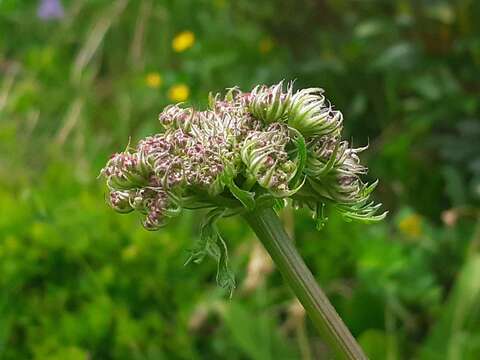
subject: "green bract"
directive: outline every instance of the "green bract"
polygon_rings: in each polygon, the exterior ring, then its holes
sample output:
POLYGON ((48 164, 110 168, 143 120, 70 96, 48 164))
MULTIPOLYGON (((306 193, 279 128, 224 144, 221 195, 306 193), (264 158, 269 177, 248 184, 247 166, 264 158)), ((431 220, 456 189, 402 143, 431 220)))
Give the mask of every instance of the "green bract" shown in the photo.
MULTIPOLYGON (((183 209, 210 208, 202 233, 202 246, 193 253, 192 258, 197 261, 207 253, 218 260, 220 268, 226 269, 226 248, 214 225, 216 220, 223 216, 252 210, 257 207, 271 206, 280 200, 291 199, 296 207, 308 207, 320 225, 324 223, 323 212, 324 206, 332 206, 348 219, 375 221, 384 218, 385 214, 376 215, 379 207, 368 200, 376 184, 368 185, 359 178, 368 171, 360 162, 357 154, 366 148, 353 149, 341 137, 343 116, 323 97, 323 90, 316 88, 304 89, 294 92, 291 83, 285 88, 281 82, 272 86, 259 85, 247 94, 236 88, 230 89, 225 96, 210 96, 210 109, 202 111, 175 105, 166 107, 159 117, 163 132, 142 140, 134 147, 113 155, 101 173, 106 177, 109 190, 109 204, 116 210, 123 213, 136 210, 144 215, 144 227, 155 231, 183 209)), ((227 281, 232 276, 222 276, 222 285, 234 286, 227 281)))

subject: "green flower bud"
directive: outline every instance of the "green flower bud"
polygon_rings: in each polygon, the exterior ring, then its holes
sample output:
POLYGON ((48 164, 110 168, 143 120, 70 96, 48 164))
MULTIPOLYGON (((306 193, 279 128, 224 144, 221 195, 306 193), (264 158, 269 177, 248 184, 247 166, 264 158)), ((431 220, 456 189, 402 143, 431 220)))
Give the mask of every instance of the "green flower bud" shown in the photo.
POLYGON ((315 136, 320 136, 330 134, 339 134, 342 128, 343 116, 340 111, 333 110, 331 105, 326 105, 323 93, 323 89, 317 88, 310 88, 298 91, 292 96, 288 110, 288 124, 298 130, 306 137, 315 136))
POLYGON ((249 109, 253 116, 267 124, 275 122, 281 122, 285 120, 287 116, 287 112, 289 109, 292 96, 292 84, 288 85, 285 93, 283 90, 283 81, 278 84, 270 87, 263 85, 256 86, 249 95, 249 109))

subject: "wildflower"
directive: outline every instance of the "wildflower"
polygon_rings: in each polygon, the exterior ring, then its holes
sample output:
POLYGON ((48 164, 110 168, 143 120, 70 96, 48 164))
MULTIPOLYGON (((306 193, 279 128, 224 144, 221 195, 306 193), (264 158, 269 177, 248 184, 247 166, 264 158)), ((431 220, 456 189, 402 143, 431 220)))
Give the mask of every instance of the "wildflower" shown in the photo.
POLYGON ((64 10, 60 0, 41 0, 37 10, 37 16, 41 19, 45 21, 60 19, 64 17, 64 10))
POLYGON ((422 235, 422 221, 421 217, 417 214, 413 213, 405 217, 399 222, 398 226, 401 232, 408 236, 413 237, 418 237, 422 235))
POLYGON ((170 100, 177 102, 181 102, 185 101, 189 98, 190 90, 188 86, 184 84, 176 84, 171 87, 168 92, 168 96, 170 100))
POLYGON ((270 53, 274 46, 273 40, 271 38, 267 37, 261 39, 258 45, 258 49, 261 54, 266 54, 270 53))
POLYGON ((157 72, 150 72, 152 73, 148 73, 145 79, 146 85, 151 88, 155 88, 154 89, 158 88, 162 85, 163 81, 161 75, 157 72))
POLYGON ((187 50, 193 46, 195 42, 195 36, 193 32, 189 31, 183 31, 175 36, 172 41, 172 47, 175 52, 183 52, 187 50))
MULTIPOLYGON (((290 197, 296 207, 308 207, 319 224, 325 221, 319 212, 326 206, 331 206, 350 220, 375 221, 382 219, 386 214, 375 215, 381 205, 374 205, 369 198, 377 183, 367 184, 360 179, 368 171, 360 162, 358 154, 366 148, 352 148, 347 141, 341 139, 343 115, 325 100, 322 89, 305 89, 294 92, 291 83, 284 89, 281 83, 271 86, 260 85, 247 94, 236 88, 229 89, 225 96, 211 95, 208 110, 201 111, 176 105, 167 106, 158 117, 163 131, 143 139, 134 147, 113 155, 101 172, 105 178, 109 189, 108 204, 121 213, 136 211, 143 215, 143 226, 149 230, 157 230, 184 209, 211 208, 202 228, 199 248, 192 252, 192 261, 199 261, 207 254, 215 258, 219 265, 218 282, 230 288, 235 285, 227 267, 226 247, 214 224, 220 217, 273 204, 290 197)), ((185 84, 178 84, 169 89, 169 98, 175 101, 185 101, 190 91, 185 84)), ((416 232, 414 222, 402 226, 416 232)))
MULTIPOLYGON (((312 88, 294 92, 291 83, 285 88, 281 82, 273 86, 257 86, 249 93, 244 93, 237 88, 231 88, 223 98, 219 95, 210 97, 210 110, 200 111, 175 105, 167 106, 158 117, 164 132, 141 140, 135 148, 113 155, 102 171, 110 190, 108 202, 115 210, 126 213, 135 210, 145 215, 144 224, 148 229, 157 229, 184 207, 217 206, 216 197, 219 202, 226 201, 230 206, 238 200, 240 207, 254 207, 257 198, 292 198, 298 206, 305 206, 313 210, 317 219, 319 210, 326 204, 334 207, 348 219, 373 221, 381 219, 385 214, 375 215, 379 206, 367 201, 377 183, 367 184, 360 179, 368 171, 360 162, 358 154, 367 148, 351 148, 347 141, 341 139, 342 114, 326 101, 322 89, 312 88)), ((171 100, 182 101, 188 98, 189 87, 179 83, 169 90, 171 100)), ((415 222, 406 222, 403 226, 415 232, 415 222)))

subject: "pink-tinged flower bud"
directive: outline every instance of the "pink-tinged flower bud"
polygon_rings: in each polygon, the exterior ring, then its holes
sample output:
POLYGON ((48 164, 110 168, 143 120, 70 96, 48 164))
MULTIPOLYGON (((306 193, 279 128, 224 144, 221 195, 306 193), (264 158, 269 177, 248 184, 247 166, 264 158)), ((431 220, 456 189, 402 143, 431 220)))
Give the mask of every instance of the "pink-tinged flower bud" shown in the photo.
POLYGON ((125 152, 114 154, 108 162, 105 168, 101 172, 107 179, 107 183, 110 189, 127 190, 147 185, 151 172, 151 168, 147 162, 145 157, 140 153, 134 153, 125 152))
POLYGON ((333 137, 326 135, 319 137, 311 138, 307 146, 308 155, 306 163, 305 173, 313 178, 319 177, 325 175, 342 164, 346 160, 349 149, 347 141, 340 141, 337 137, 333 137))
POLYGON ((163 126, 165 130, 176 129, 181 129, 184 131, 188 131, 194 118, 194 110, 190 108, 183 109, 177 105, 168 105, 164 110, 159 116, 159 120, 161 125, 163 126))
POLYGON ((157 230, 167 222, 167 218, 166 214, 169 200, 167 194, 162 191, 157 192, 148 194, 151 195, 146 202, 146 216, 143 223, 144 227, 148 230, 157 230))
POLYGON ((143 214, 147 213, 151 203, 156 195, 155 191, 151 189, 142 188, 137 190, 131 195, 130 200, 130 204, 133 209, 143 214))
POLYGON ((120 213, 128 213, 134 210, 132 206, 130 205, 131 193, 128 191, 111 191, 109 194, 108 202, 112 208, 116 211, 120 213))
POLYGON ((248 172, 247 176, 255 178, 259 185, 269 190, 275 194, 283 194, 289 189, 288 184, 295 174, 296 170, 295 163, 288 158, 288 154, 286 148, 291 140, 287 128, 279 123, 270 125, 265 131, 259 131, 251 132, 245 141, 241 151, 242 162, 247 166, 248 172))

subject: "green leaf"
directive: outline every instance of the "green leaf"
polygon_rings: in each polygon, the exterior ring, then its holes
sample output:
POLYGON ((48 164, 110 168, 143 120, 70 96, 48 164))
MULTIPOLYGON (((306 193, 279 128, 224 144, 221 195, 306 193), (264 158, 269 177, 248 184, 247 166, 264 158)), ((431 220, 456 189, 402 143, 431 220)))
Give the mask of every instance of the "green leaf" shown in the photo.
POLYGON ((208 213, 201 227, 200 237, 185 264, 187 264, 191 262, 200 263, 207 255, 213 258, 217 263, 217 270, 216 281, 219 286, 226 289, 231 297, 235 286, 235 281, 234 276, 229 267, 228 260, 229 260, 227 247, 225 242, 221 236, 215 223, 225 214, 226 210, 221 208, 217 208, 208 213))
POLYGON ((399 359, 399 351, 395 339, 393 335, 389 335, 384 332, 375 329, 371 329, 362 333, 358 339, 360 344, 364 350, 366 354, 370 360, 381 360, 390 358, 391 359, 399 359))
POLYGON ((314 216, 315 224, 317 230, 321 230, 326 224, 329 218, 325 216, 325 207, 326 207, 325 203, 316 203, 315 208, 314 216))
POLYGON ((211 91, 210 93, 209 91, 208 98, 208 107, 213 110, 214 108, 215 102, 215 98, 216 98, 211 91))
POLYGON ((238 187, 233 180, 229 180, 228 187, 233 196, 241 202, 243 206, 249 210, 253 210, 255 207, 255 193, 244 190, 238 187))
POLYGON ((219 256, 217 258, 217 274, 216 278, 217 284, 221 287, 226 289, 229 293, 230 298, 232 297, 233 291, 236 287, 234 274, 229 267, 228 260, 229 262, 228 251, 225 241, 217 231, 217 244, 219 252, 218 251, 219 256))
POLYGON ((480 299, 480 255, 475 253, 466 263, 460 273, 448 302, 436 324, 431 332, 421 353, 420 359, 430 360, 437 359, 439 354, 444 354, 446 359, 474 359, 479 358, 474 356, 468 356, 469 348, 475 340, 479 340, 477 335, 480 328, 480 311, 479 307, 480 299))
POLYGON ((296 146, 297 152, 297 167, 295 175, 291 182, 292 186, 296 187, 303 182, 302 177, 305 176, 303 172, 306 164, 307 156, 306 142, 302 134, 295 128, 289 127, 289 130, 295 134, 295 139, 294 141, 296 146))

